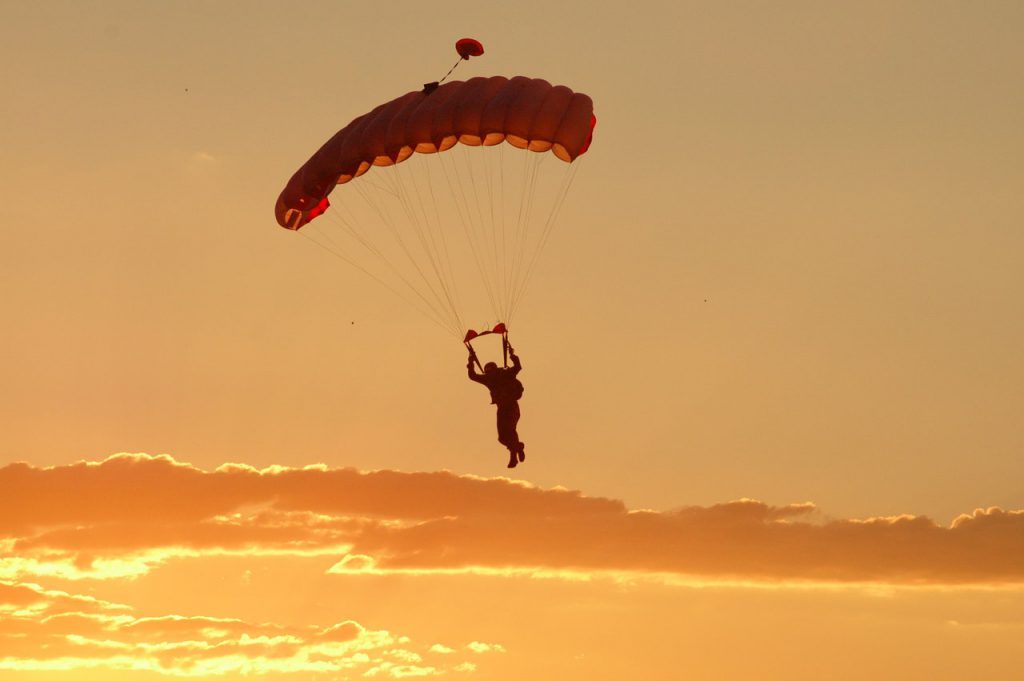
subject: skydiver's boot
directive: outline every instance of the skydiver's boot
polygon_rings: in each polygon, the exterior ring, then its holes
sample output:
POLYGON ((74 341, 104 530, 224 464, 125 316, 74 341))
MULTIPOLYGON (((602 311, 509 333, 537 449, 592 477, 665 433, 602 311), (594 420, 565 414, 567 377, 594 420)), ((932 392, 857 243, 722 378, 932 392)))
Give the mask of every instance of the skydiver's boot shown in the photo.
POLYGON ((518 460, 516 451, 510 449, 510 458, 507 467, 511 469, 516 467, 518 464, 518 460))
POLYGON ((521 462, 525 461, 525 444, 519 441, 517 454, 518 458, 518 461, 521 462))

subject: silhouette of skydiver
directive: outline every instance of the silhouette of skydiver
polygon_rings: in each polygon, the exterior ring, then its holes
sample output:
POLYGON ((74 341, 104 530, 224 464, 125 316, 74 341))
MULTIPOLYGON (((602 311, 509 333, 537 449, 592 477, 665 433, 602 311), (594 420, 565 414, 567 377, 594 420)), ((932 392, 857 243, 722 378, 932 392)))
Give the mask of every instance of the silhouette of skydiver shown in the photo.
POLYGON ((485 363, 483 374, 478 374, 474 367, 475 358, 471 351, 467 366, 469 379, 486 386, 490 392, 491 402, 497 406, 497 423, 498 441, 509 450, 510 456, 508 468, 515 468, 518 463, 525 460, 525 445, 518 439, 517 426, 520 416, 520 408, 518 402, 523 393, 523 386, 516 376, 522 369, 521 361, 509 345, 509 355, 514 365, 510 368, 500 368, 493 362, 485 363))

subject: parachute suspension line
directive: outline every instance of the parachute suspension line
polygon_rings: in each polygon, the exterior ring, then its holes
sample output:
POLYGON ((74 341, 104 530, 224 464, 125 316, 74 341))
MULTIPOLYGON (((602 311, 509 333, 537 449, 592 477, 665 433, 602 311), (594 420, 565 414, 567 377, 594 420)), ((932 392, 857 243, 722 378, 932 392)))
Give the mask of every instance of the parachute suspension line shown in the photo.
POLYGON ((475 155, 482 159, 485 173, 475 173, 486 177, 486 195, 481 191, 483 207, 487 209, 481 220, 480 229, 490 239, 495 260, 491 271, 498 295, 496 296, 498 304, 493 312, 496 321, 502 321, 503 301, 503 295, 506 285, 503 268, 505 264, 504 240, 498 240, 499 232, 498 224, 494 217, 493 191, 489 159, 494 149, 482 147, 475 155))
MULTIPOLYGON (((343 225, 347 232, 390 269, 393 275, 398 279, 436 316, 443 317, 442 313, 437 309, 436 305, 426 298, 401 272, 374 244, 360 234, 355 227, 355 219, 351 222, 344 217, 341 210, 326 212, 336 224, 343 225)), ((383 215, 376 204, 368 199, 364 199, 369 206, 376 211, 382 221, 386 222, 387 218, 383 215)), ((345 250, 324 231, 320 234, 332 243, 339 252, 345 250)), ((339 209, 343 207, 351 212, 351 207, 345 202, 337 202, 334 207, 339 209)), ((416 308, 415 303, 399 294, 401 298, 416 308)), ((379 280, 375 275, 375 279, 379 280)))
POLYGON ((444 228, 441 222, 433 186, 433 180, 429 164, 424 164, 426 175, 426 182, 433 210, 433 221, 423 198, 423 194, 415 175, 412 176, 414 187, 416 187, 418 201, 425 220, 427 234, 435 256, 438 262, 439 275, 444 283, 446 293, 451 301, 453 316, 460 329, 464 326, 461 318, 459 292, 444 228))
POLYGON ((491 311, 494 320, 500 320, 503 286, 501 272, 501 257, 499 244, 496 240, 496 234, 495 223, 491 216, 490 206, 484 206, 481 202, 481 191, 474 180, 479 173, 472 163, 474 158, 485 160, 491 150, 481 147, 473 149, 467 147, 463 154, 464 160, 467 165, 467 172, 470 176, 470 187, 473 192, 478 218, 474 226, 474 230, 478 235, 478 241, 483 244, 484 250, 490 261, 486 269, 485 274, 490 281, 492 288, 495 292, 495 303, 491 311))
POLYGON ((531 258, 520 286, 517 292, 515 305, 517 306, 524 296, 531 280, 540 256, 544 249, 554 229, 557 225, 563 205, 576 176, 580 161, 578 157, 566 171, 559 189, 555 196, 552 206, 541 232, 538 246, 531 258))
POLYGON ((498 321, 508 321, 506 317, 508 292, 511 273, 509 267, 509 232, 507 223, 503 220, 500 225, 493 222, 488 231, 497 246, 496 251, 497 255, 496 274, 500 274, 501 289, 500 306, 498 312, 498 321))
MULTIPOLYGON (((451 301, 445 289, 445 283, 438 272, 437 261, 431 249, 412 198, 410 190, 402 178, 402 171, 397 166, 393 166, 394 174, 399 190, 402 207, 406 215, 407 221, 419 246, 420 251, 430 269, 416 265, 425 281, 429 280, 431 290, 440 308, 447 310, 447 317, 452 325, 458 325, 451 312, 451 301)), ((413 258, 410 251, 410 258, 413 258)))
MULTIPOLYGON (((527 229, 532 229, 535 223, 540 221, 534 219, 534 211, 536 194, 537 180, 539 173, 539 166, 549 157, 545 154, 537 157, 534 173, 531 179, 531 184, 526 211, 526 221, 527 229)), ((521 251, 520 268, 520 275, 522 274, 523 266, 529 254, 529 248, 539 248, 539 234, 533 245, 528 248, 529 245, 525 239, 523 245, 523 251, 521 251)), ((518 286, 519 281, 518 279, 515 286, 518 286)))
POLYGON ((516 249, 512 259, 513 276, 510 288, 509 301, 509 308, 506 314, 511 318, 514 308, 515 295, 524 269, 524 264, 530 248, 537 248, 537 242, 531 247, 531 242, 533 206, 540 166, 547 154, 536 154, 532 152, 527 152, 532 160, 532 164, 524 180, 524 198, 523 203, 520 207, 521 217, 521 224, 516 237, 516 249))
MULTIPOLYGON (((503 321, 506 307, 508 274, 506 256, 506 226, 503 218, 500 223, 492 220, 487 231, 491 240, 494 257, 494 274, 498 296, 498 308, 495 312, 496 317, 499 321, 503 321)), ((491 199, 491 211, 495 209, 490 187, 490 179, 489 177, 488 194, 491 199)), ((497 145, 503 149, 504 143, 497 145)))
MULTIPOLYGON (((499 236, 502 248, 498 250, 501 259, 495 262, 494 274, 496 285, 501 281, 498 297, 498 307, 495 311, 496 321, 508 321, 505 317, 505 299, 507 295, 507 281, 504 277, 505 257, 503 248, 507 232, 507 221, 500 204, 497 207, 497 220, 492 220, 488 233, 495 243, 499 243, 499 236)), ((503 190, 501 186, 505 157, 503 153, 506 144, 498 145, 498 187, 499 201, 503 190)), ((494 210, 493 199, 491 205, 494 210)))
MULTIPOLYGON (((448 153, 455 154, 452 159, 456 173, 456 178, 466 199, 468 220, 471 230, 475 236, 477 242, 483 246, 482 250, 490 256, 491 250, 487 241, 487 233, 483 214, 481 210, 474 175, 475 175, 468 146, 460 144, 448 153), (460 157, 465 168, 460 171, 458 161, 460 157), (470 196, 474 197, 473 202, 469 201, 470 196), (464 188, 468 186, 469 192, 464 188), (463 179, 463 171, 466 177, 463 179)), ((497 261, 493 256, 485 265, 485 272, 492 271, 497 261)), ((493 289, 500 295, 500 289, 496 284, 493 289)))
POLYGON ((509 271, 507 255, 507 244, 510 231, 506 216, 502 213, 500 224, 494 225, 490 233, 494 244, 495 262, 495 275, 498 283, 499 297, 498 319, 502 321, 508 321, 507 316, 509 281, 509 271))
POLYGON ((468 177, 468 182, 464 181, 456 158, 452 159, 458 184, 463 188, 467 183, 471 187, 474 201, 470 203, 468 193, 462 190, 465 198, 470 227, 477 238, 477 242, 483 246, 483 251, 492 257, 485 270, 492 273, 491 278, 496 299, 500 304, 502 287, 499 275, 499 263, 497 246, 494 237, 493 230, 487 230, 474 177, 475 173, 471 163, 470 152, 468 148, 459 150, 465 166, 468 177), (475 207, 475 217, 473 213, 473 207, 475 207))
POLYGON ((337 202, 341 205, 335 205, 336 210, 326 212, 335 223, 340 225, 361 245, 368 251, 378 257, 383 259, 383 256, 379 249, 374 245, 360 232, 356 226, 357 219, 353 216, 351 221, 345 218, 342 210, 347 209, 351 212, 347 202, 337 202))
MULTIPOLYGON (((499 214, 502 232, 504 234, 506 226, 505 197, 505 176, 504 172, 505 166, 505 156, 504 143, 499 148, 499 202, 500 200, 499 214)), ((506 310, 502 310, 501 315, 506 323, 511 321, 506 310)))
MULTIPOLYGON (((403 300, 425 317, 445 331, 452 334, 453 330, 434 316, 426 311, 421 307, 415 304, 405 296, 368 270, 344 255, 319 241, 305 230, 298 230, 298 233, 304 238, 310 241, 334 256, 359 270, 403 300)), ((455 332, 454 335, 461 337, 461 333, 455 332)))
MULTIPOLYGON (((489 213, 489 224, 486 231, 490 234, 495 234, 497 229, 497 221, 495 215, 494 186, 493 177, 494 176, 491 159, 493 155, 493 151, 485 148, 482 155, 486 172, 487 190, 489 213)), ((492 314, 495 318, 495 321, 502 321, 500 305, 497 301, 492 306, 492 314)), ((502 145, 498 145, 500 150, 502 145)))
MULTIPOLYGON (((439 317, 444 318, 444 304, 441 298, 422 269, 417 259, 409 249, 399 229, 389 214, 381 208, 381 204, 371 198, 360 184, 354 182, 352 186, 377 215, 387 228, 407 259, 411 264, 423 282, 425 289, 434 299, 433 303, 429 303, 431 307, 439 317)), ((391 266, 393 271, 413 290, 426 302, 426 297, 402 275, 394 265, 387 261, 391 266)), ((457 329, 449 320, 449 326, 456 333, 457 329)))
POLYGON ((448 280, 452 290, 452 295, 455 302, 455 310, 457 314, 461 304, 459 297, 459 288, 452 262, 445 227, 442 223, 434 187, 433 174, 431 164, 424 163, 427 179, 427 184, 433 209, 434 225, 441 244, 444 258, 442 271, 447 271, 448 280))
MULTIPOLYGON (((342 210, 326 212, 331 216, 335 224, 341 223, 345 226, 347 231, 359 241, 385 265, 397 279, 399 279, 433 316, 440 319, 444 318, 443 312, 420 291, 417 287, 412 284, 383 252, 367 239, 361 237, 355 226, 355 217, 350 223, 343 215, 342 210)), ((388 217, 383 214, 376 203, 360 192, 366 204, 376 212, 383 222, 388 223, 388 217)), ((337 250, 339 256, 348 263, 349 259, 339 254, 345 250, 325 232, 320 232, 321 236, 331 241, 337 250)), ((392 286, 386 286, 413 307, 418 308, 415 302, 395 291, 392 286)), ((339 209, 346 209, 351 213, 351 206, 346 202, 339 202, 334 206, 339 209)), ((379 277, 374 274, 369 273, 375 280, 380 281, 379 277)), ((368 271, 368 268, 356 265, 361 270, 368 271)))
MULTIPOLYGON (((416 272, 422 285, 416 285, 402 274, 400 269, 392 264, 392 271, 425 301, 429 295, 432 300, 431 307, 439 317, 446 321, 447 325, 455 333, 457 327, 451 322, 451 317, 444 312, 444 302, 434 287, 413 250, 409 246, 408 240, 402 235, 402 231, 388 211, 383 209, 392 202, 383 202, 369 195, 366 186, 353 182, 352 186, 374 211, 380 221, 384 223, 394 243, 416 272)), ((388 179, 394 187, 394 178, 387 172, 381 172, 380 176, 388 179)), ((401 199, 397 187, 393 188, 386 193, 401 199)))
POLYGON ((490 237, 493 258, 492 265, 496 273, 495 280, 497 284, 496 289, 500 294, 501 290, 501 281, 497 276, 497 269, 501 262, 498 249, 494 239, 493 230, 487 230, 487 223, 481 203, 480 193, 476 179, 477 174, 473 168, 472 157, 474 153, 486 153, 486 149, 471 150, 467 148, 462 150, 461 155, 465 164, 475 208, 477 218, 473 222, 475 231, 483 236, 483 240, 487 242, 487 237, 490 237))
MULTIPOLYGON (((446 298, 439 292, 422 266, 419 259, 413 252, 397 223, 392 219, 385 217, 389 229, 405 255, 406 259, 410 262, 431 295, 440 311, 439 316, 446 319, 453 333, 460 333, 462 324, 452 312, 450 305, 446 305, 446 298)), ((414 229, 418 224, 409 210, 410 206, 408 197, 403 194, 403 186, 397 168, 391 168, 391 172, 385 172, 381 175, 389 179, 393 188, 392 196, 398 197, 403 208, 409 217, 408 221, 414 229)), ((424 247, 424 253, 433 265, 434 260, 428 248, 424 247)), ((416 233, 422 247, 423 245, 422 234, 416 233)), ((439 279, 437 283, 443 288, 444 282, 439 279)))
MULTIPOLYGON (((479 260, 479 268, 482 280, 486 283, 493 296, 497 294, 491 278, 486 274, 491 269, 483 256, 485 251, 483 242, 478 230, 478 221, 473 217, 472 211, 458 165, 455 159, 455 151, 448 152, 451 157, 452 173, 455 177, 455 183, 451 184, 451 177, 445 168, 446 178, 449 182, 459 210, 460 218, 464 217, 464 227, 467 241, 470 245, 475 257, 479 260), (458 195, 453 189, 458 188, 458 195), (461 198, 461 203, 457 200, 461 198)), ((442 169, 446 157, 442 156, 442 169)))
POLYGON ((363 185, 374 188, 379 192, 390 194, 393 197, 397 198, 397 192, 393 189, 384 186, 368 179, 369 175, 362 175, 360 181, 363 185))
MULTIPOLYGON (((495 261, 492 275, 496 291, 496 303, 493 312, 495 321, 501 322, 508 321, 505 317, 505 298, 507 294, 507 278, 504 273, 507 263, 505 255, 505 220, 495 200, 495 188, 496 176, 494 165, 498 166, 498 181, 500 182, 501 167, 504 161, 503 151, 505 144, 497 144, 497 149, 489 148, 483 154, 487 185, 487 195, 486 200, 489 206, 489 222, 486 226, 485 232, 491 239, 495 256, 495 261)), ((498 190, 499 195, 501 190, 499 185, 498 190)))
POLYGON ((412 182, 412 192, 409 188, 409 183, 401 178, 406 172, 396 166, 395 175, 403 197, 403 206, 421 249, 428 262, 438 289, 441 293, 435 293, 441 306, 447 309, 450 322, 455 328, 461 328, 462 324, 451 294, 451 288, 446 280, 441 266, 434 236, 430 230, 429 218, 423 208, 421 192, 414 177, 410 178, 412 182), (415 204, 412 198, 415 193, 415 204), (422 213, 423 221, 419 220, 422 213))
POLYGON ((407 216, 415 230, 417 238, 429 262, 444 298, 439 297, 439 302, 447 306, 453 326, 457 329, 463 326, 460 316, 452 296, 451 288, 445 279, 440 262, 440 256, 436 248, 436 243, 432 244, 433 236, 429 231, 430 226, 420 222, 419 213, 423 214, 425 222, 429 222, 424 208, 421 194, 414 178, 411 179, 416 196, 417 205, 414 205, 406 183, 402 178, 403 173, 401 163, 393 166, 407 216), (416 209, 418 204, 419 214, 416 209))
POLYGON ((549 214, 542 229, 538 246, 534 251, 531 257, 521 284, 515 296, 513 304, 513 312, 524 296, 531 280, 540 254, 544 249, 556 224, 566 198, 576 176, 581 159, 577 157, 570 165, 566 172, 560 187, 555 197, 552 209, 549 214))
POLYGON ((468 225, 463 212, 464 196, 463 203, 459 203, 459 198, 455 190, 441 154, 434 154, 438 161, 446 181, 454 205, 467 242, 470 248, 475 264, 493 313, 496 314, 497 307, 493 287, 490 279, 487 275, 481 260, 479 247, 475 238, 468 225))
MULTIPOLYGON (((517 244, 521 236, 523 228, 523 217, 529 183, 530 157, 529 151, 523 155, 523 168, 521 174, 522 182, 519 193, 519 202, 515 226, 513 230, 513 240, 517 244)), ((510 279, 507 283, 504 289, 505 297, 503 313, 508 319, 511 309, 513 286, 513 281, 510 274, 510 279)), ((514 272, 514 262, 512 268, 514 272)))

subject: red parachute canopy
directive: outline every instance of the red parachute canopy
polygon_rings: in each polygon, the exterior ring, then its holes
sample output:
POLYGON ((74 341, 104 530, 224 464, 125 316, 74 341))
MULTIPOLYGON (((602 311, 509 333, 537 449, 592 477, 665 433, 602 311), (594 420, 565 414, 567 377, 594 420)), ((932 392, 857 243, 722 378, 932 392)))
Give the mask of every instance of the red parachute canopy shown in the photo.
POLYGON ((329 140, 293 175, 277 200, 275 211, 278 224, 296 231, 328 207, 327 197, 337 184, 343 184, 377 166, 387 166, 404 161, 414 153, 433 153, 445 151, 459 143, 472 146, 499 144, 504 141, 515 147, 536 152, 550 151, 561 160, 569 163, 588 150, 596 123, 591 97, 562 86, 554 86, 542 79, 495 76, 446 83, 429 92, 417 90, 385 103, 352 121, 329 140))
POLYGON ((455 46, 458 53, 462 59, 467 59, 480 56, 484 53, 484 48, 480 42, 471 38, 464 38, 457 41, 455 46))

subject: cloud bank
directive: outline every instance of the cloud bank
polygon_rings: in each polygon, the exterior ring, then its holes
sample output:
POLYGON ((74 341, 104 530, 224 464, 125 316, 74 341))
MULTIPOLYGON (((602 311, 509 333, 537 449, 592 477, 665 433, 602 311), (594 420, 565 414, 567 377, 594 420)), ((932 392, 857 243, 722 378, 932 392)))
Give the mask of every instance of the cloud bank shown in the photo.
POLYGON ((141 576, 173 557, 236 554, 267 555, 337 555, 333 572, 343 575, 390 572, 417 573, 471 572, 584 579, 603 574, 774 582, 871 583, 894 585, 1019 585, 1024 583, 1024 510, 976 509, 943 526, 922 515, 820 521, 812 503, 771 506, 751 499, 666 512, 628 510, 622 502, 560 489, 543 489, 503 478, 485 479, 448 473, 363 472, 322 467, 257 469, 233 463, 208 472, 165 456, 120 454, 102 461, 44 468, 14 463, 0 472, 0 579, 24 579, 43 575, 77 580, 141 576))
POLYGON ((137 617, 127 606, 46 589, 32 584, 0 582, 0 670, 25 671, 88 669, 155 672, 180 677, 220 676, 229 673, 281 673, 330 674, 332 678, 369 677, 393 678, 440 675, 448 671, 471 671, 476 667, 469 659, 482 653, 475 641, 459 651, 437 644, 429 648, 414 646, 407 637, 395 636, 386 631, 371 631, 350 620, 323 627, 250 623, 236 619, 194 616, 137 617))

